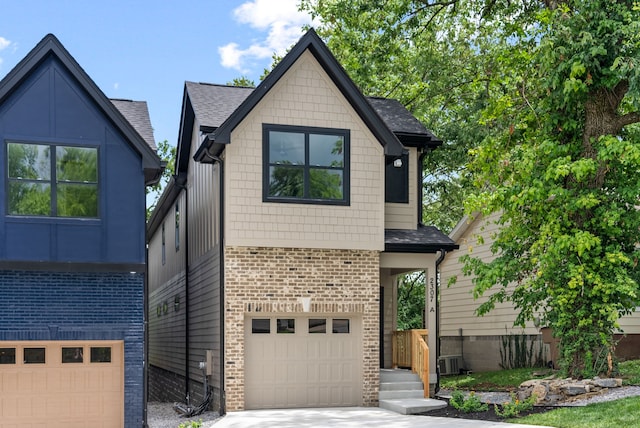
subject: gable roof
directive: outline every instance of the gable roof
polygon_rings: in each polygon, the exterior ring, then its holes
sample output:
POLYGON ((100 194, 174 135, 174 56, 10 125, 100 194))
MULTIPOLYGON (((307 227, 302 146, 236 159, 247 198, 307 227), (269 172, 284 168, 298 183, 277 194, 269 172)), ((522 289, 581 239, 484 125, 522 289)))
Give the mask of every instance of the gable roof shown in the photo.
MULTIPOLYGON (((0 104, 4 103, 9 96, 16 91, 25 80, 50 56, 57 58, 104 114, 123 135, 130 144, 142 156, 142 163, 145 173, 145 184, 152 184, 158 180, 162 170, 162 163, 155 151, 155 142, 152 147, 147 141, 125 117, 119 109, 105 95, 53 34, 47 34, 0 82, 0 104)), ((138 105, 134 109, 139 113, 138 105)))
POLYGON ((236 127, 252 110, 300 57, 307 50, 313 55, 373 134, 383 146, 385 154, 395 156, 401 156, 405 149, 395 134, 387 127, 378 114, 366 99, 313 29, 310 29, 265 78, 218 128, 207 136, 194 155, 195 160, 201 162, 209 162, 204 152, 213 149, 214 154, 219 154, 222 150, 224 145, 231 142, 231 133, 236 127))

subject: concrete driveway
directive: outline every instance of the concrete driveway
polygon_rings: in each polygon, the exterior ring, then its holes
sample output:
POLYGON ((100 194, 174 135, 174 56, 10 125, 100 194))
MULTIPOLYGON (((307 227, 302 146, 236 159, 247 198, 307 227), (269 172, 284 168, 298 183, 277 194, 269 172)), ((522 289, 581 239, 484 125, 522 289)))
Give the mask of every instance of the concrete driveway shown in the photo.
POLYGON ((245 428, 249 427, 272 428, 340 427, 360 427, 367 426, 374 427, 413 428, 417 427, 428 428, 436 428, 440 427, 455 428, 531 428, 530 425, 511 424, 449 418, 422 416, 406 416, 380 408, 346 407, 339 408, 297 409, 261 410, 230 412, 211 426, 215 428, 245 428))

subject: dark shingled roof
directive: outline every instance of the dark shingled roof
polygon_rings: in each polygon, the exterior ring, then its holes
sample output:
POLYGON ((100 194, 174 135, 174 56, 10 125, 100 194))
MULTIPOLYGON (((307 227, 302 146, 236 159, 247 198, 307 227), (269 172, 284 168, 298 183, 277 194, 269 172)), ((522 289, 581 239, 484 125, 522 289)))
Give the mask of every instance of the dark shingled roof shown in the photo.
MULTIPOLYGON (((205 83, 186 82, 186 87, 196 116, 202 126, 214 129, 220 126, 240 105, 252 93, 255 88, 229 86, 205 83)), ((399 136, 401 142, 411 145, 411 141, 406 141, 406 136, 414 136, 413 140, 418 139, 431 142, 431 145, 440 145, 440 140, 436 137, 397 100, 377 97, 365 97, 388 128, 395 134, 399 136)))
POLYGON ((114 105, 153 150, 157 150, 147 104, 145 101, 137 101, 118 99, 111 99, 111 101, 114 105))
POLYGON ((440 145, 441 141, 430 131, 410 112, 397 100, 379 97, 366 97, 369 102, 383 120, 389 129, 397 135, 404 144, 414 142, 421 140, 431 142, 429 145, 440 145))
POLYGON ((201 126, 214 129, 219 127, 240 105, 249 95, 253 92, 254 88, 221 85, 205 83, 186 82, 186 89, 190 99, 196 116, 201 126))
POLYGON ((417 230, 403 229, 385 229, 385 252, 392 252, 419 253, 434 253, 441 250, 450 251, 460 247, 449 237, 433 226, 429 226, 419 225, 417 230))

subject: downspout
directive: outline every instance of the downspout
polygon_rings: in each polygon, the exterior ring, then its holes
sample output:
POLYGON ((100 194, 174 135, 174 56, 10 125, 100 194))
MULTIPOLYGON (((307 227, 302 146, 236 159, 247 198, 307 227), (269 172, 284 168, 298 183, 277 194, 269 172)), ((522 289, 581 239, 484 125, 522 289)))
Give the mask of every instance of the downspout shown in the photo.
POLYGON ((225 218, 224 189, 225 184, 224 179, 224 162, 220 157, 212 155, 205 149, 204 154, 214 162, 219 165, 219 205, 220 209, 219 222, 219 280, 220 310, 220 354, 219 358, 220 378, 220 404, 219 415, 225 415, 226 411, 225 374, 224 368, 225 354, 225 296, 224 287, 225 283, 224 254, 224 222, 225 218))
POLYGON ((184 219, 184 230, 185 238, 183 243, 184 247, 185 283, 185 329, 184 333, 185 337, 185 398, 187 406, 190 406, 190 350, 189 317, 190 307, 189 303, 190 299, 189 288, 190 290, 189 271, 189 232, 188 228, 189 222, 189 208, 188 189, 186 185, 186 178, 181 176, 174 176, 178 188, 184 191, 185 198, 184 219))
POLYGON ((148 232, 145 220, 145 271, 143 283, 143 338, 144 342, 143 347, 143 414, 142 428, 149 428, 148 423, 148 381, 149 377, 148 375, 149 365, 148 361, 149 349, 149 340, 148 301, 149 288, 148 279, 148 232))

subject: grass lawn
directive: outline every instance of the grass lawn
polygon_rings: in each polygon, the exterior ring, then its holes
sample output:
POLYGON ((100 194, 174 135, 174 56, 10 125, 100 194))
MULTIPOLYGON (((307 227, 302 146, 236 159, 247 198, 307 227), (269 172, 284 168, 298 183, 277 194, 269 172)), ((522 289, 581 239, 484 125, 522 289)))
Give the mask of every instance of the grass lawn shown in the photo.
MULTIPOLYGON (((523 382, 527 380, 546 377, 554 373, 552 370, 544 368, 524 368, 520 369, 504 370, 490 372, 472 373, 467 375, 451 376, 441 377, 440 387, 446 389, 454 389, 484 391, 513 391, 523 382)), ((624 385, 640 385, 640 360, 635 360, 620 363, 619 368, 620 372, 618 376, 622 378, 624 385)))
POLYGON ((640 426, 640 397, 631 397, 610 402, 594 404, 583 407, 564 408, 543 413, 535 414, 516 419, 510 420, 510 422, 529 425, 540 425, 561 428, 600 428, 615 427, 617 428, 636 427, 640 426))
MULTIPOLYGON (((640 427, 640 397, 631 397, 610 402, 594 404, 584 407, 563 408, 542 413, 533 414, 521 418, 510 420, 510 422, 531 425, 541 425, 562 428, 602 428, 613 427, 617 428, 640 427)), ((546 369, 538 369, 526 368, 522 369, 506 370, 447 377, 441 378, 441 388, 483 391, 515 391, 519 384, 526 380, 545 377, 551 375, 553 371, 546 369)), ((618 377, 622 377, 624 385, 640 385, 640 360, 635 360, 620 363, 618 377)))

